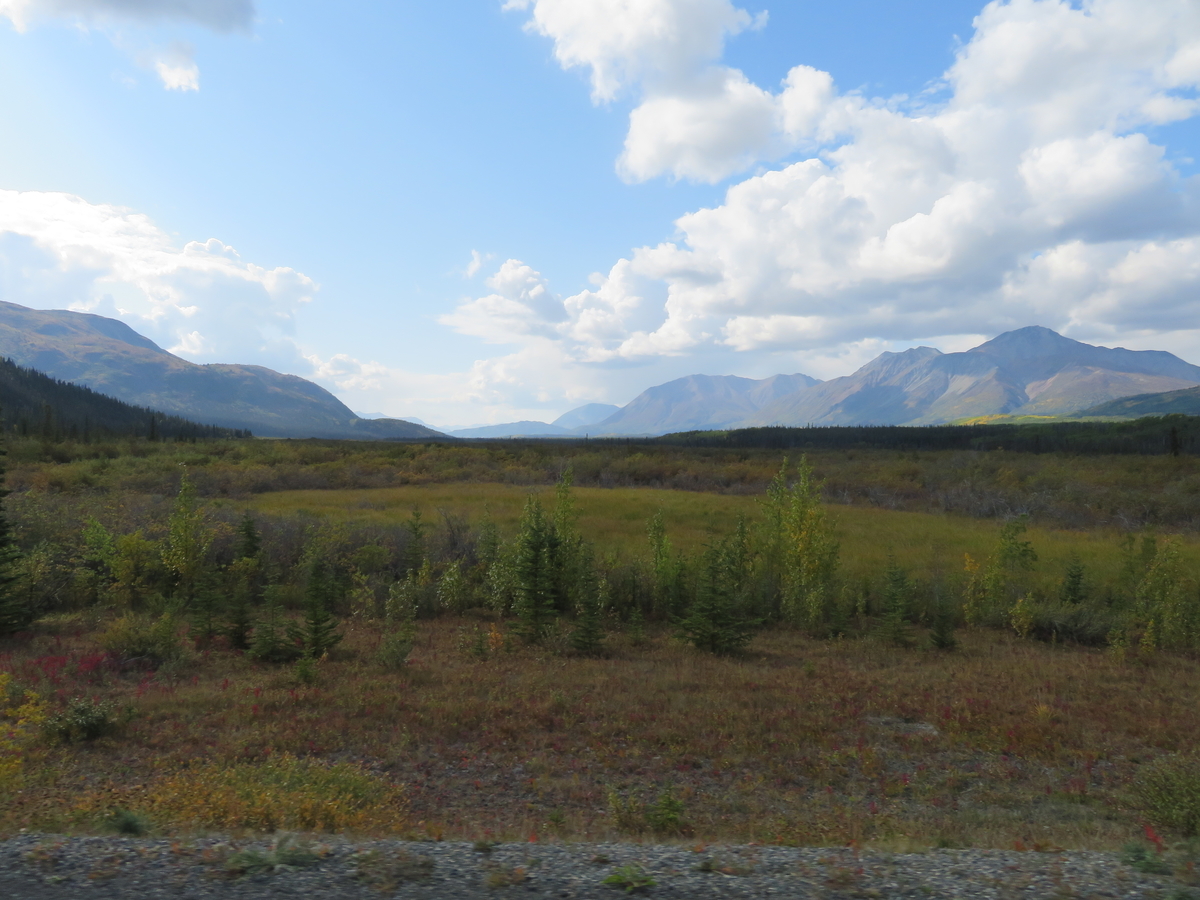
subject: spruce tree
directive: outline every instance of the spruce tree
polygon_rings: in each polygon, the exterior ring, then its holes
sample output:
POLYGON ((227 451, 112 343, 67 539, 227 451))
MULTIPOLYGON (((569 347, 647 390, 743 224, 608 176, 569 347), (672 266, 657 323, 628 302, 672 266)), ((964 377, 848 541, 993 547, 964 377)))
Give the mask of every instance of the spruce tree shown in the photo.
POLYGON ((264 662, 281 663, 294 661, 304 653, 300 643, 301 634, 287 618, 280 597, 280 589, 278 585, 270 585, 265 592, 265 601, 262 613, 255 625, 250 647, 247 653, 249 657, 264 662))
POLYGON ((1064 578, 1060 587, 1059 598, 1064 605, 1078 605, 1086 599, 1087 589, 1084 581, 1085 569, 1078 557, 1072 556, 1068 562, 1064 578))
POLYGON ((221 593, 212 572, 206 571, 198 577, 191 608, 191 631, 198 644, 207 645, 220 632, 221 593))
POLYGON ((248 580, 244 578, 236 578, 233 583, 229 601, 226 611, 226 620, 224 632, 232 649, 239 650, 247 650, 250 646, 250 636, 254 626, 251 601, 252 589, 248 580))
POLYGON ((686 617, 679 622, 679 630, 682 637, 698 649, 718 654, 730 654, 742 649, 752 638, 754 632, 761 623, 746 612, 744 600, 744 581, 737 569, 737 551, 727 541, 707 549, 704 555, 695 599, 686 617))
POLYGON ((602 652, 604 639, 603 616, 608 603, 609 595, 607 580, 602 576, 584 589, 578 605, 578 614, 575 628, 570 637, 571 646, 578 653, 584 655, 597 655, 602 652))
POLYGON ((262 542, 254 521, 250 514, 246 513, 238 527, 238 541, 235 553, 235 560, 246 559, 257 559, 261 556, 262 542))
POLYGON ((409 534, 409 539, 405 554, 405 574, 417 573, 426 561, 425 538, 427 527, 423 522, 420 508, 414 506, 409 520, 406 524, 409 534))
POLYGON ((944 600, 939 598, 934 606, 929 637, 930 646, 938 650, 954 650, 957 646, 957 639, 955 635, 955 611, 952 605, 944 600))
POLYGON ((6 451, 0 448, 0 635, 16 633, 27 627, 34 618, 32 606, 27 595, 20 590, 21 574, 19 569, 21 557, 3 506, 3 501, 9 492, 2 487, 4 474, 3 457, 6 451))
POLYGON ((906 572, 897 564, 894 558, 890 558, 884 577, 882 618, 875 632, 877 638, 896 646, 907 647, 912 645, 911 629, 908 621, 909 607, 912 588, 906 572))
POLYGON ((532 495, 525 504, 515 548, 514 572, 516 584, 515 611, 518 617, 517 633, 528 643, 538 643, 547 636, 558 605, 558 581, 556 567, 558 547, 553 525, 546 520, 540 502, 532 495))
POLYGON ((321 657, 342 640, 342 635, 337 632, 337 622, 330 610, 333 592, 334 573, 319 558, 312 561, 305 601, 305 616, 302 631, 302 638, 305 655, 315 659, 321 657))

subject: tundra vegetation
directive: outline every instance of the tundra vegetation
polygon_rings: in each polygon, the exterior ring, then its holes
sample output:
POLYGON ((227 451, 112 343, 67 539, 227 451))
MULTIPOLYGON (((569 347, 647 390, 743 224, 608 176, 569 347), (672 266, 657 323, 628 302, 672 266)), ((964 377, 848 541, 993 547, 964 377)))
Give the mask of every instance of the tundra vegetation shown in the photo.
POLYGON ((628 836, 797 843, 1114 848, 1145 837, 1142 855, 1194 839, 1200 819, 1200 719, 1194 706, 1200 683, 1200 545, 1196 533, 1200 462, 1191 455, 1013 453, 1008 451, 784 450, 629 443, 370 444, 266 441, 132 441, 86 444, 12 438, 0 536, 0 829, 93 830, 133 822, 139 830, 334 831, 485 841, 628 836))

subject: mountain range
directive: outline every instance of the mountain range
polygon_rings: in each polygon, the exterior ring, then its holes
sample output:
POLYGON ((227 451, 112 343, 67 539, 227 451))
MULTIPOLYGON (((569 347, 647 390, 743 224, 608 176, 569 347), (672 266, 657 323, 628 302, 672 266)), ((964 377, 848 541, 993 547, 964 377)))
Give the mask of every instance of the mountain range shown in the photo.
POLYGON ((783 425, 912 425, 946 423, 965 418, 989 415, 1061 415, 1081 412, 1102 403, 1130 395, 1180 390, 1200 383, 1200 369, 1164 351, 1136 351, 1099 347, 1066 338, 1047 328, 1032 326, 1005 333, 966 352, 946 353, 924 346, 897 353, 884 353, 849 376, 836 378, 777 400, 740 422, 740 426, 783 425))
POLYGON ((228 428, 250 430, 257 436, 383 439, 441 437, 435 430, 401 420, 360 418, 324 388, 302 378, 258 366, 226 364, 197 365, 173 355, 118 320, 90 314, 61 310, 35 310, 0 300, 0 355, 57 379, 82 385, 130 404, 228 428))
MULTIPOLYGON (((882 354, 850 375, 823 381, 799 373, 754 379, 730 375, 691 375, 646 389, 624 407, 593 403, 570 410, 551 423, 526 421, 461 429, 448 434, 462 438, 613 436, 631 436, 763 426, 846 425, 927 425, 998 416, 1134 415, 1200 411, 1200 368, 1166 352, 1098 347, 1067 338, 1045 327, 1030 326, 1005 333, 965 352, 944 353, 929 346, 882 354)), ((325 389, 302 378, 258 366, 226 364, 197 365, 175 356, 119 321, 95 315, 61 310, 41 311, 0 300, 0 355, 24 366, 138 406, 222 427, 249 430, 260 436, 382 439, 435 439, 447 436, 409 420, 358 416, 325 389)))
POLYGON ((1183 395, 1200 383, 1200 368, 1164 351, 1139 351, 1094 346, 1065 337, 1045 327, 1032 326, 1005 333, 965 352, 945 353, 926 346, 899 352, 885 352, 850 375, 822 382, 805 375, 779 375, 760 380, 723 376, 690 376, 648 389, 616 413, 586 429, 592 435, 634 435, 761 426, 939 424, 985 416, 1132 415, 1132 405, 1121 412, 1113 404, 1135 395, 1166 396, 1173 412, 1200 407, 1200 391, 1183 395))

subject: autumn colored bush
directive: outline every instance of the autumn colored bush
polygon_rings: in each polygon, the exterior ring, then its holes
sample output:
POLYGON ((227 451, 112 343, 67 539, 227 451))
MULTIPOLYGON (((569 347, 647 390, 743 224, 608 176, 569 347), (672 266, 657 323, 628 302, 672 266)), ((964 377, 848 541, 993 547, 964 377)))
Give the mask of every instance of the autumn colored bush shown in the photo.
POLYGON ((284 754, 260 762, 198 763, 176 773, 163 773, 145 785, 134 788, 115 787, 105 793, 88 795, 80 805, 87 808, 113 801, 154 821, 192 828, 224 830, 334 832, 374 831, 401 832, 408 826, 403 789, 351 762, 328 764, 284 754))

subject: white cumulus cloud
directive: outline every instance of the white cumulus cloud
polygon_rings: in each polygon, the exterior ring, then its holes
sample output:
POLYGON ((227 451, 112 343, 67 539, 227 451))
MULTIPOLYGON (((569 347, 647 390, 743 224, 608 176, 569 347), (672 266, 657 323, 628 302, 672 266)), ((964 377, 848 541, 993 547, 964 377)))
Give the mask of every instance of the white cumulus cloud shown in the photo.
POLYGON ((287 267, 268 268, 243 260, 235 249, 217 239, 190 242, 180 247, 145 215, 110 205, 92 203, 65 193, 0 190, 0 288, 6 300, 38 308, 70 308, 119 318, 168 349, 194 361, 256 363, 284 369, 304 362, 293 340, 295 311, 312 297, 318 286, 306 276, 287 267))
MULTIPOLYGON (((563 300, 550 317, 526 303, 514 328, 513 310, 485 297, 470 303, 470 333, 519 343, 524 335, 553 336, 571 359, 592 364, 620 365, 678 355, 705 360, 724 349, 727 369, 743 354, 768 352, 853 357, 835 349, 981 334, 1037 323, 1086 339, 1144 345, 1157 336, 1200 330, 1200 181, 1181 175, 1151 129, 1200 112, 1200 6, 1192 0, 1011 0, 985 5, 936 93, 913 102, 838 92, 832 75, 798 63, 776 90, 763 89, 721 63, 713 49, 750 20, 729 4, 695 3, 705 40, 689 38, 668 14, 692 5, 666 0, 631 2, 529 0, 530 28, 553 38, 562 65, 590 65, 594 96, 603 101, 632 83, 640 89, 619 167, 630 180, 665 175, 711 181, 771 158, 791 159, 728 187, 723 203, 679 217, 675 239, 633 251, 589 290, 563 300), (673 56, 660 48, 703 47, 673 56)), ((457 314, 445 321, 467 331, 457 314)))

